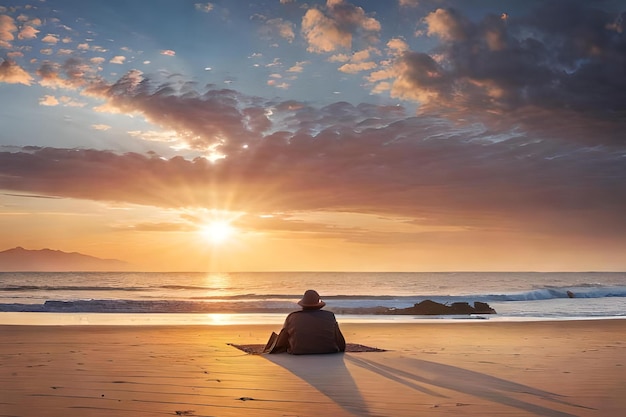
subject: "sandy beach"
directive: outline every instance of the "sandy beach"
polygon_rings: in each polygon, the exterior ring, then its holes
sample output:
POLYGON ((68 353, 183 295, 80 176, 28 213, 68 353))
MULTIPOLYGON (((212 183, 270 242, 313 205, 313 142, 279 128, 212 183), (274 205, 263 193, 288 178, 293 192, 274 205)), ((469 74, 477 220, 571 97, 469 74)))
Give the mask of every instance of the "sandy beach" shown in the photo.
POLYGON ((314 356, 268 355, 247 354, 228 344, 260 344, 265 342, 270 332, 278 330, 276 325, 188 326, 0 326, 0 416, 151 416, 168 415, 213 416, 540 416, 552 417, 591 416, 622 416, 626 410, 626 320, 587 320, 581 321, 423 323, 407 324, 349 323, 341 325, 347 341, 387 350, 383 352, 364 352, 314 356))

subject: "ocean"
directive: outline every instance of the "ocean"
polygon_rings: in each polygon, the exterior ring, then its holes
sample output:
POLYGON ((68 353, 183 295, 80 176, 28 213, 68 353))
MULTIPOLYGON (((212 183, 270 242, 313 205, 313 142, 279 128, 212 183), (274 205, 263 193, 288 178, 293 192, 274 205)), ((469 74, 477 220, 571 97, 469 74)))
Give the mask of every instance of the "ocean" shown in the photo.
POLYGON ((186 324, 281 323, 287 312, 298 309, 296 303, 306 289, 316 289, 327 304, 326 309, 335 311, 339 321, 404 321, 445 319, 512 320, 626 318, 626 272, 561 272, 442 272, 438 273, 290 272, 235 273, 37 272, 0 272, 0 324, 186 324), (397 309, 409 307, 424 300, 430 300, 449 305, 455 302, 486 302, 495 310, 497 314, 462 316, 407 316, 374 314, 380 307, 397 309))

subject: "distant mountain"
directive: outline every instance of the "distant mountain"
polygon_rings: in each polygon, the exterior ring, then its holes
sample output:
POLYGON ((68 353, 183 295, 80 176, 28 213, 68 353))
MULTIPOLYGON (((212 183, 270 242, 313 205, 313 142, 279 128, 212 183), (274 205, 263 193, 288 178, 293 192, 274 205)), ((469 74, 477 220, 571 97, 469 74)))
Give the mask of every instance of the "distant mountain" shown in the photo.
POLYGON ((38 250, 28 250, 21 247, 11 249, 0 252, 0 271, 68 271, 120 271, 132 269, 131 264, 120 260, 112 259, 103 259, 75 252, 69 253, 57 250, 46 249, 38 250))

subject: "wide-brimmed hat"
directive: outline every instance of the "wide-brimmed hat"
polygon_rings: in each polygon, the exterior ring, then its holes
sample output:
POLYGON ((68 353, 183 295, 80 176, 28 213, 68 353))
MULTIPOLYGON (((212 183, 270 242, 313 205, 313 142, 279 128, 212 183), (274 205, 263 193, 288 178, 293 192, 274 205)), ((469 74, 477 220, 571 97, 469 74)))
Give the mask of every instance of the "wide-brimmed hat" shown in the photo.
POLYGON ((314 290, 307 290, 300 301, 297 303, 304 308, 316 308, 318 309, 323 307, 327 304, 321 300, 319 294, 314 290))

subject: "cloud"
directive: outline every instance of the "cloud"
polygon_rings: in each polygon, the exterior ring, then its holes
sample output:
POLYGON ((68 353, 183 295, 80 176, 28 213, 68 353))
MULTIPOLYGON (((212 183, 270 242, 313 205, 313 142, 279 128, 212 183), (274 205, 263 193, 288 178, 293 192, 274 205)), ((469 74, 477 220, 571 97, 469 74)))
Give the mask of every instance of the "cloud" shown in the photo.
POLYGON ((280 60, 280 58, 274 58, 271 63, 266 64, 265 67, 271 68, 272 67, 281 66, 282 64, 280 60))
POLYGON ((27 198, 46 199, 61 199, 61 197, 50 196, 40 195, 32 195, 18 194, 14 194, 5 193, 1 194, 4 195, 14 197, 27 198))
POLYGON ((99 68, 91 63, 80 58, 76 57, 70 57, 62 63, 47 61, 43 62, 37 71, 39 78, 39 85, 44 87, 56 89, 59 88, 65 88, 74 90, 84 88, 91 84, 97 84, 102 82, 101 77, 97 75, 99 68))
POLYGON ((161 222, 157 223, 153 222, 142 222, 144 223, 139 223, 129 226, 126 225, 122 226, 116 226, 112 228, 127 231, 130 229, 134 231, 149 232, 190 232, 197 231, 199 227, 187 223, 161 222))
POLYGON ((393 38, 387 42, 387 46, 394 56, 395 55, 400 54, 405 52, 409 50, 409 46, 404 39, 398 38, 393 38))
POLYGON ((194 6, 196 10, 207 13, 211 12, 214 8, 214 5, 211 3, 195 3, 194 6))
POLYGON ((376 63, 372 61, 366 62, 349 63, 342 65, 339 69, 339 71, 352 74, 364 71, 370 70, 377 67, 376 63))
POLYGON ((295 40, 295 34, 294 29, 295 25, 291 22, 284 20, 281 18, 275 18, 266 20, 260 29, 260 34, 265 38, 272 39, 276 37, 279 37, 284 39, 291 43, 295 40))
POLYGON ((29 25, 24 25, 21 29, 18 34, 18 39, 25 40, 29 39, 33 39, 37 37, 37 33, 41 32, 40 31, 29 25))
POLYGON ((353 5, 342 0, 328 0, 326 7, 327 14, 316 8, 308 9, 302 20, 302 32, 308 43, 307 51, 315 53, 330 53, 339 50, 348 50, 352 48, 355 38, 367 45, 378 43, 378 34, 381 29, 381 25, 375 18, 367 16, 362 8, 353 5))
POLYGON ((45 96, 39 99, 39 104, 45 106, 56 106, 60 103, 59 102, 54 96, 50 95, 45 95, 45 96))
POLYGON ((328 59, 329 62, 339 62, 344 63, 349 61, 350 60, 350 56, 346 54, 335 54, 331 56, 328 59))
MULTIPOLYGON (((574 12, 572 18, 591 35, 579 36, 570 23, 546 22, 538 12, 520 18, 512 14, 504 21, 499 13, 480 20, 449 9, 436 10, 422 22, 433 50, 413 52, 403 38, 394 38, 386 44, 387 62, 374 63, 374 51, 367 47, 378 35, 375 24, 363 25, 356 7, 335 0, 318 9, 320 21, 311 20, 307 36, 317 33, 326 37, 306 44, 330 55, 328 59, 350 73, 367 69, 372 90, 422 104, 420 115, 407 115, 402 108, 338 102, 321 108, 309 103, 246 96, 238 91, 211 86, 201 90, 190 78, 161 72, 153 77, 134 70, 113 82, 103 80, 93 72, 97 61, 74 59, 61 64, 44 63, 38 72, 42 86, 73 88, 104 103, 99 109, 138 116, 155 126, 154 136, 139 131, 134 138, 180 146, 179 158, 167 158, 154 154, 122 154, 84 149, 23 148, 18 152, 0 152, 0 187, 19 191, 171 207, 229 204, 240 211, 287 212, 314 211, 337 212, 362 212, 383 216, 396 216, 435 226, 513 229, 525 227, 539 236, 558 227, 565 233, 620 236, 626 229, 623 213, 625 202, 623 83, 618 77, 623 41, 614 16, 574 12), (211 153, 223 153, 227 158, 211 164, 211 153), (446 108, 437 115, 426 110, 446 108), (169 134, 157 136, 157 128, 169 134)), ((288 88, 281 78, 271 77, 273 87, 288 88)), ((286 71, 300 72, 303 61, 286 71)), ((270 70, 282 74, 287 65, 270 70)), ((12 64, 1 63, 2 74, 12 64)))
POLYGON ((471 22, 454 9, 438 9, 428 15, 424 18, 428 28, 427 32, 429 36, 437 36, 445 41, 462 41, 467 39, 471 36, 471 32, 473 28, 471 22))
POLYGON ((246 138, 258 137, 271 125, 264 110, 250 104, 254 100, 229 89, 213 90, 202 93, 192 90, 195 84, 184 82, 162 82, 147 78, 140 71, 132 70, 112 85, 97 81, 82 93, 103 99, 107 102, 97 109, 102 111, 143 115, 150 122, 167 130, 175 130, 185 137, 191 149, 212 153, 213 147, 218 146, 228 149, 233 146, 237 149, 246 138))
POLYGON ((125 62, 126 58, 127 57, 123 56, 119 55, 112 58, 109 62, 115 64, 122 64, 125 62))
POLYGON ((111 127, 111 126, 104 124, 92 124, 91 127, 92 129, 100 131, 106 131, 112 128, 111 127))
POLYGON ((59 39, 58 35, 51 34, 47 34, 46 36, 41 39, 42 42, 51 44, 55 44, 59 42, 59 39))
POLYGON ((161 50, 160 53, 162 55, 171 56, 175 56, 176 54, 176 52, 172 50, 161 50))
POLYGON ((13 34, 18 29, 13 18, 9 16, 5 15, 0 15, 0 47, 7 48, 11 48, 11 43, 9 42, 15 39, 13 34))
POLYGON ((287 72, 296 73, 300 73, 304 71, 304 65, 308 64, 310 62, 308 61, 301 61, 299 62, 298 62, 287 70, 287 72))
MULTIPOLYGON (((354 52, 348 59, 347 63, 339 67, 339 71, 346 73, 352 73, 352 74, 360 72, 375 69, 378 65, 373 61, 369 60, 372 52, 377 53, 379 51, 372 48, 354 52)), ((330 58, 333 60, 338 61, 344 57, 339 56, 335 56, 330 58)))
MULTIPOLYGON (((39 104, 43 106, 57 106, 61 104, 65 107, 85 107, 86 103, 79 102, 72 98, 68 96, 62 96, 57 99, 54 95, 46 95, 39 99, 39 104)), ((104 126, 103 124, 99 126, 104 126)))
POLYGON ((393 63, 387 70, 387 75, 393 75, 391 93, 393 97, 420 102, 423 110, 445 107, 458 110, 480 109, 501 112, 516 111, 528 106, 562 111, 568 109, 587 113, 603 113, 609 118, 625 108, 626 81, 619 69, 624 67, 623 37, 607 29, 606 25, 616 20, 614 14, 591 8, 585 1, 545 3, 528 15, 520 17, 498 14, 487 15, 480 21, 471 20, 455 9, 437 9, 424 18, 427 36, 440 41, 439 45, 428 53, 398 49, 393 63), (553 17, 567 14, 567 19, 553 19, 553 17))
POLYGON ((389 91, 393 88, 392 87, 391 83, 387 81, 381 81, 376 84, 372 89, 372 93, 377 94, 381 94, 389 91))
POLYGON ((267 85, 282 89, 288 89, 290 86, 290 84, 286 82, 279 82, 278 80, 282 78, 283 77, 279 74, 271 74, 270 77, 273 78, 267 81, 267 85))
POLYGON ((329 52, 333 52, 338 49, 346 49, 350 48, 352 41, 352 36, 350 33, 342 32, 336 23, 332 19, 325 16, 322 12, 317 9, 309 9, 306 13, 302 21, 302 30, 309 45, 307 49, 310 52, 322 53, 329 52))
POLYGON ((61 96, 59 99, 62 104, 67 107, 82 107, 86 106, 86 103, 82 102, 80 102, 68 96, 61 96))
POLYGON ((151 142, 174 143, 181 142, 181 139, 176 131, 127 131, 128 134, 133 137, 139 138, 145 141, 151 142))
MULTIPOLYGON (((0 152, 0 187, 6 190, 105 201, 116 201, 165 207, 221 207, 226 200, 231 210, 243 211, 295 213, 304 211, 357 212, 406 218, 433 228, 444 227, 511 230, 518 229, 539 236, 558 229, 561 233, 584 236, 622 236, 626 229, 623 208, 626 203, 626 174, 623 162, 624 147, 584 145, 565 140, 537 140, 516 129, 493 131, 482 125, 458 125, 442 118, 406 116, 401 109, 368 105, 354 106, 341 102, 321 108, 312 108, 302 102, 272 103, 274 117, 287 123, 260 136, 251 132, 226 147, 227 158, 213 164, 204 158, 186 159, 179 156, 167 159, 154 155, 127 154, 79 149, 25 148, 17 152, 0 152)), ((116 87, 117 95, 128 91, 146 95, 134 102, 135 106, 159 108, 163 113, 178 110, 179 132, 195 127, 209 116, 216 119, 233 111, 231 106, 246 100, 231 93, 212 91, 208 102, 199 97, 172 101, 162 94, 150 94, 138 84, 133 87, 116 87)), ((244 134, 239 125, 229 122, 220 126, 223 136, 234 137, 234 131, 244 134)), ((239 121, 248 120, 248 116, 239 113, 239 121)), ((182 135, 185 140, 198 139, 182 135)))
POLYGON ((97 69, 85 63, 82 59, 75 57, 70 57, 63 64, 49 61, 43 62, 36 74, 40 77, 39 84, 42 86, 55 89, 59 88, 76 89, 84 87, 90 83, 99 82, 99 78, 95 75, 97 69))
POLYGON ((449 73, 428 54, 416 52, 406 52, 395 64, 393 73, 396 77, 393 82, 392 97, 395 97, 419 102, 425 105, 432 103, 438 104, 452 99, 454 90, 453 85, 454 79, 449 73))
POLYGON ((39 84, 42 86, 54 89, 59 88, 72 88, 72 83, 68 80, 65 79, 60 76, 61 65, 56 63, 50 62, 44 62, 37 71, 37 74, 40 78, 39 84))
MULTIPOLYGON (((73 57, 62 64, 43 63, 38 71, 42 84, 78 88, 82 94, 104 101, 100 109, 139 116, 155 126, 155 132, 130 132, 133 137, 177 148, 179 156, 169 159, 156 154, 126 154, 84 149, 23 148, 17 152, 0 152, 0 188, 13 191, 168 207, 219 207, 227 202, 230 210, 293 213, 308 211, 341 213, 360 212, 372 215, 406 218, 431 228, 520 230, 540 236, 553 230, 573 236, 607 236, 617 239, 626 232, 623 210, 626 200, 623 136, 624 124, 610 118, 578 113, 573 109, 526 106, 490 116, 486 111, 480 119, 468 118, 466 123, 429 114, 407 115, 403 108, 339 102, 323 107, 295 101, 268 100, 213 86, 203 90, 182 76, 164 73, 158 78, 134 70, 112 83, 95 76, 86 62, 73 57), (223 155, 227 158, 212 163, 214 155, 223 155)), ((375 88, 411 100, 459 105, 456 96, 475 97, 489 79, 470 78, 474 83, 464 89, 453 66, 453 44, 470 42, 476 29, 471 26, 465 35, 449 36, 436 55, 410 51, 400 39, 387 45, 395 60, 370 75, 375 88)), ((348 58, 350 64, 368 63, 374 51, 359 50, 348 58)), ((508 49, 493 49, 483 37, 484 53, 499 54, 508 49)), ((276 88, 289 87, 277 77, 271 80, 276 88)), ((59 103, 69 105, 71 99, 60 97, 59 103)), ((495 82, 491 87, 505 90, 503 86, 495 82)), ((0 68, 13 65, 5 61, 0 68)))
POLYGON ((13 61, 9 60, 4 60, 0 65, 0 82, 11 84, 18 84, 31 85, 33 79, 30 74, 17 64, 13 61))
POLYGON ((401 7, 417 7, 419 3, 419 0, 398 0, 401 7))

